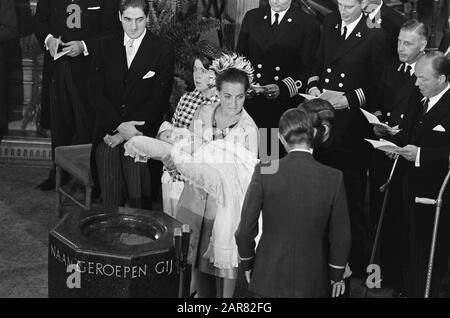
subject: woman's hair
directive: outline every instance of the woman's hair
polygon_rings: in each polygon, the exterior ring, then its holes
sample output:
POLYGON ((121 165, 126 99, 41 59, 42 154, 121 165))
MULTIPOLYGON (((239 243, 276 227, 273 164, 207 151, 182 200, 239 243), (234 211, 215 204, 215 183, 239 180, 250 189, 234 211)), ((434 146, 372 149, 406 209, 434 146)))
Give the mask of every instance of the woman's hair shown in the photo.
POLYGON ((223 54, 223 50, 211 42, 206 40, 203 40, 198 43, 197 47, 193 50, 192 55, 193 56, 192 63, 192 67, 197 59, 202 62, 204 68, 207 69, 211 66, 214 60, 218 58, 223 54))
POLYGON ((316 132, 313 138, 311 145, 313 147, 324 142, 325 140, 325 135, 327 131, 325 126, 329 126, 328 127, 330 131, 334 123, 335 116, 335 112, 333 107, 328 101, 321 99, 314 99, 301 103, 297 108, 304 111, 309 115, 311 119, 312 127, 316 129, 316 132))
POLYGON ((216 86, 219 91, 223 90, 222 89, 222 86, 224 82, 233 83, 239 83, 243 85, 244 87, 244 91, 247 91, 250 85, 249 80, 247 75, 244 71, 234 68, 228 68, 222 72, 217 75, 216 80, 216 86))
POLYGON ((307 112, 298 108, 292 108, 284 112, 280 118, 279 123, 279 133, 289 145, 293 145, 297 144, 306 143, 307 145, 311 145, 313 137, 313 128, 311 118, 307 113, 307 112))

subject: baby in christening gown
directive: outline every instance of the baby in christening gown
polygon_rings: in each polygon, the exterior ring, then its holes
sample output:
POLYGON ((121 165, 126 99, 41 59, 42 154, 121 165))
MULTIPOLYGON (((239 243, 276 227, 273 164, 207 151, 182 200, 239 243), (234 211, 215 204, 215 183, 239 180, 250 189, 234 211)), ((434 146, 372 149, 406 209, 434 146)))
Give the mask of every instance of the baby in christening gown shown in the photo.
POLYGON ((199 136, 186 129, 174 128, 167 122, 165 129, 161 129, 157 139, 143 136, 137 136, 130 139, 125 145, 125 155, 134 157, 136 161, 146 161, 150 158, 161 160, 170 155, 178 171, 190 183, 209 194, 217 202, 219 210, 216 215, 210 245, 204 256, 208 258, 219 268, 229 268, 229 266, 237 266, 238 262, 237 246, 235 245, 233 229, 237 228, 240 218, 240 210, 255 167, 258 161, 255 153, 249 151, 241 144, 222 139, 212 141, 199 136))

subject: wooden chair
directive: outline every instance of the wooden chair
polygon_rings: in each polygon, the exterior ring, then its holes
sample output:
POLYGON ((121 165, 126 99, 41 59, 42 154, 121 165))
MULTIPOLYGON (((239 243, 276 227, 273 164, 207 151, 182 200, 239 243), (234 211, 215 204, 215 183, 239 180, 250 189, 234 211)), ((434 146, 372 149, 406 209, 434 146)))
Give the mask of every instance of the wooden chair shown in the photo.
POLYGON ((62 208, 70 204, 63 205, 64 196, 74 203, 86 210, 90 210, 91 206, 93 183, 90 171, 90 162, 91 144, 81 144, 83 145, 63 146, 55 148, 56 183, 57 203, 57 209, 60 218, 62 215, 62 208), (63 169, 65 171, 70 175, 83 184, 85 188, 85 201, 84 203, 80 201, 72 194, 62 187, 61 182, 61 173, 63 169))

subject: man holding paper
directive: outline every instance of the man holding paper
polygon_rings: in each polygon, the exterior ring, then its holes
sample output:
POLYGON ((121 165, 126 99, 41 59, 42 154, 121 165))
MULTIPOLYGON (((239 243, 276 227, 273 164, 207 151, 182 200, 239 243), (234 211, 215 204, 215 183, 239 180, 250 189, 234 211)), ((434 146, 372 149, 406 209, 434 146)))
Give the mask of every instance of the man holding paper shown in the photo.
MULTIPOLYGON (((99 37, 118 30, 119 26, 118 15, 118 0, 39 0, 34 18, 34 33, 45 50, 43 76, 40 126, 51 130, 52 146, 52 156, 54 160, 54 148, 60 146, 87 143, 91 142, 94 114, 88 103, 87 90, 87 77, 92 55, 99 37)), ((55 169, 52 168, 48 178, 37 187, 42 190, 52 190, 55 186, 55 169)), ((63 182, 68 178, 63 175, 63 182)))
MULTIPOLYGON (((397 144, 404 147, 398 150, 401 157, 399 163, 402 170, 402 182, 404 199, 409 216, 409 240, 410 244, 408 268, 407 291, 408 297, 423 297, 424 293, 435 211, 435 206, 416 204, 416 198, 437 198, 440 187, 449 168, 450 138, 450 86, 447 79, 450 74, 450 63, 446 58, 443 53, 435 51, 426 54, 420 58, 415 67, 416 83, 424 99, 411 98, 409 107, 402 124, 402 130, 391 139, 397 144)), ((450 231, 450 198, 448 190, 444 195, 441 216, 438 231, 430 296, 434 297, 438 296, 440 283, 447 270, 447 264, 449 253, 450 231)))
POLYGON ((318 52, 315 76, 310 78, 308 82, 308 93, 318 97, 324 89, 343 92, 340 96, 329 100, 336 110, 335 124, 331 133, 331 145, 327 148, 318 148, 315 152, 316 158, 323 163, 330 165, 343 171, 348 200, 352 230, 352 250, 350 258, 350 265, 355 276, 363 277, 367 264, 368 258, 365 254, 368 231, 364 214, 364 202, 367 170, 369 163, 370 145, 362 139, 370 133, 371 127, 360 110, 373 102, 376 84, 379 79, 387 50, 387 43, 385 33, 377 28, 369 28, 367 24, 367 18, 362 11, 362 0, 338 0, 339 13, 330 13, 324 20, 318 52))
MULTIPOLYGON (((320 26, 314 18, 305 13, 291 0, 269 0, 269 6, 256 8, 247 12, 244 17, 236 48, 236 52, 245 56, 250 60, 255 70, 255 80, 260 87, 254 87, 255 94, 246 100, 245 108, 253 119, 259 128, 278 128, 278 122, 282 113, 290 107, 296 107, 302 98, 297 93, 305 91, 306 81, 311 75, 311 67, 314 63, 314 55, 317 48, 320 36, 320 26)), ((269 131, 267 144, 270 148, 270 138, 275 139, 278 146, 278 136, 272 136, 269 131)))
MULTIPOLYGON (((377 137, 387 138, 395 135, 409 106, 408 102, 411 96, 420 96, 420 90, 414 85, 417 79, 414 74, 416 63, 423 54, 427 44, 428 31, 425 24, 412 18, 403 24, 398 35, 398 42, 397 47, 398 59, 386 64, 381 77, 377 96, 380 100, 375 104, 376 108, 370 110, 375 114, 365 113, 373 127, 374 133, 377 137)), ((393 180, 388 199, 389 213, 385 214, 381 239, 381 264, 383 271, 383 287, 391 287, 400 293, 404 293, 401 268, 406 266, 407 237, 406 216, 402 213, 401 187, 397 181, 393 180)), ((373 149, 371 164, 369 171, 370 183, 370 205, 371 229, 375 230, 379 217, 385 193, 380 192, 379 188, 386 182, 393 166, 393 162, 383 152, 373 149)), ((396 173, 393 178, 397 178, 396 173)))

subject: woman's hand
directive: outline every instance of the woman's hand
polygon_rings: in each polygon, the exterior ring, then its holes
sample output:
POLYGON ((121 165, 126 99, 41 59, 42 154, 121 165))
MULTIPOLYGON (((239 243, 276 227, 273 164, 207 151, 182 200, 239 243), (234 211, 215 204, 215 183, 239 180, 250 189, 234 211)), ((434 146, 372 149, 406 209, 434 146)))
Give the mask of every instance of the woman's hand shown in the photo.
POLYGON ((277 99, 280 94, 280 89, 278 85, 274 84, 270 84, 265 86, 267 88, 264 93, 264 96, 268 99, 277 99))
POLYGON ((345 284, 343 280, 342 280, 338 282, 331 281, 332 289, 332 298, 335 298, 340 296, 344 294, 345 292, 345 284))

